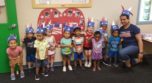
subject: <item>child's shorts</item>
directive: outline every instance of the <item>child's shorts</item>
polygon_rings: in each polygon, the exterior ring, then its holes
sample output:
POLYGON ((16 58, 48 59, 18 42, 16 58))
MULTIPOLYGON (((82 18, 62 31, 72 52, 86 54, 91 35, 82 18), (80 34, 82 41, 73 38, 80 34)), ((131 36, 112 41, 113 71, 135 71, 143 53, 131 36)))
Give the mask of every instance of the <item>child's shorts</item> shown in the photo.
POLYGON ((70 59, 72 55, 73 54, 62 54, 62 57, 67 58, 69 58, 70 59))
POLYGON ((42 60, 36 59, 36 65, 35 63, 36 67, 47 67, 48 63, 48 60, 46 59, 42 60))
POLYGON ((117 57, 119 55, 118 51, 109 51, 109 57, 117 57))
POLYGON ((83 58, 83 52, 81 53, 74 52, 74 60, 78 60, 78 59, 82 60, 83 58))
POLYGON ((26 61, 29 62, 35 62, 35 55, 33 54, 29 55, 26 56, 26 61))

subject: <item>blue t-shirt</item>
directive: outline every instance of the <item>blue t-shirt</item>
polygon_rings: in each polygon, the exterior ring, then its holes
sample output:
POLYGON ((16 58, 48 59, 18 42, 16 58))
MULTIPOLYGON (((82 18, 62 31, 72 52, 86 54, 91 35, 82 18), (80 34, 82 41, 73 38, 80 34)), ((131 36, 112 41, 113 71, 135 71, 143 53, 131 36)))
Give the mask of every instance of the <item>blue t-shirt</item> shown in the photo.
POLYGON ((109 46, 109 50, 112 51, 118 51, 119 49, 120 37, 116 37, 110 36, 108 46, 109 46))
POLYGON ((137 41, 135 37, 136 34, 140 33, 140 30, 136 25, 130 24, 130 26, 126 29, 123 28, 123 25, 120 29, 120 36, 123 40, 122 45, 123 48, 128 46, 133 45, 137 46, 138 45, 137 41))
MULTIPOLYGON (((71 38, 65 39, 67 38, 62 38, 60 43, 62 44, 60 45, 71 45, 72 43, 72 39, 71 38)), ((72 53, 72 51, 70 47, 63 47, 65 48, 61 48, 61 53, 65 55, 68 55, 72 53)))

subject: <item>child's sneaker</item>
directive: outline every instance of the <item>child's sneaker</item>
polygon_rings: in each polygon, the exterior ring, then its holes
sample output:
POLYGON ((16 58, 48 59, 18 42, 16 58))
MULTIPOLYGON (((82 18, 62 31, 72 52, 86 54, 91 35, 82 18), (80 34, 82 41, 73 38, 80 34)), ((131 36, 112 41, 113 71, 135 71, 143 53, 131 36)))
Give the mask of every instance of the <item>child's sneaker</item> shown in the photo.
POLYGON ((71 72, 73 70, 71 65, 69 65, 68 68, 71 72))
POLYGON ((91 63, 90 61, 88 64, 89 69, 90 68, 92 64, 91 63))
POLYGON ((54 67, 51 67, 51 71, 53 72, 54 71, 54 67))
POLYGON ((101 67, 97 67, 98 70, 101 71, 101 67))
POLYGON ((11 76, 11 80, 16 80, 16 78, 14 74, 11 74, 10 78, 11 76))
POLYGON ((118 67, 118 65, 117 64, 113 64, 114 67, 118 67))
POLYGON ((35 75, 35 80, 40 80, 40 79, 39 75, 35 75))
POLYGON ((66 66, 63 67, 63 72, 66 72, 66 66))
POLYGON ((48 77, 48 74, 46 73, 45 72, 44 77, 48 77))
POLYGON ((24 78, 25 76, 24 72, 21 72, 20 77, 20 78, 24 78))
POLYGON ((84 66, 87 67, 88 67, 88 65, 87 61, 86 61, 84 66))
POLYGON ((96 70, 96 68, 93 68, 94 73, 96 70))

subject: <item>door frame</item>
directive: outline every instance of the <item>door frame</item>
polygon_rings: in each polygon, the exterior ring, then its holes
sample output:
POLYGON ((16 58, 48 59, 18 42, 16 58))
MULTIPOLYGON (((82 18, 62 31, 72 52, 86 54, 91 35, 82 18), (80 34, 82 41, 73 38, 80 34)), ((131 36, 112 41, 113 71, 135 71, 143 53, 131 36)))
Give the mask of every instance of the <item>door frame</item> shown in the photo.
POLYGON ((19 36, 18 23, 17 19, 16 4, 16 0, 5 0, 6 14, 7 18, 7 22, 5 23, 0 23, 0 27, 1 31, 0 32, 1 36, 4 36, 2 37, 1 37, 0 41, 2 44, 2 46, 0 48, 0 73, 5 73, 10 72, 9 61, 8 56, 6 52, 6 50, 8 46, 7 38, 10 34, 14 34, 16 35, 18 40, 16 41, 19 41, 19 36), (11 25, 14 24, 16 24, 16 28, 11 29, 11 25))

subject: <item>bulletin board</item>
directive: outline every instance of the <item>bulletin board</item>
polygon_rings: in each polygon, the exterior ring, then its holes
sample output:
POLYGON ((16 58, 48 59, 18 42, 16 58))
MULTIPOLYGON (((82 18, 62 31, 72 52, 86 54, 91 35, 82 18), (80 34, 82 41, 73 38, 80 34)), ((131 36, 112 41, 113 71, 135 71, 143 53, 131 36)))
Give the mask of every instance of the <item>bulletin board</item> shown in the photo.
POLYGON ((69 7, 84 8, 91 7, 92 5, 92 0, 32 0, 32 4, 33 8, 65 8, 69 7))

